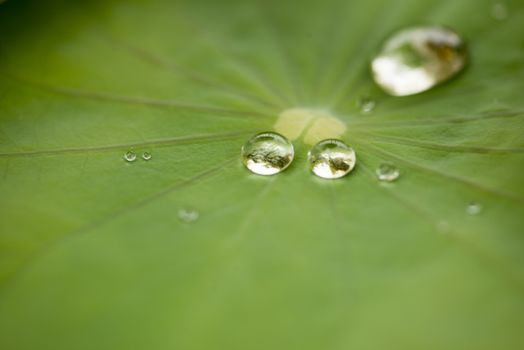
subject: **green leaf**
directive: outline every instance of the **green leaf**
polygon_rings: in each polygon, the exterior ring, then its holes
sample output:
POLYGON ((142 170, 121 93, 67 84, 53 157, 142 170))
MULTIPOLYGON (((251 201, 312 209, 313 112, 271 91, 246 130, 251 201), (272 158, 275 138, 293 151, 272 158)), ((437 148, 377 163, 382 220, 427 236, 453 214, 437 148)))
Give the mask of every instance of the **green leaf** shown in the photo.
POLYGON ((492 0, 356 0, 248 1, 244 0, 66 1, 11 0, 0 5, 0 345, 1 349, 250 349, 524 349, 524 235, 524 64, 524 2, 517 0, 504 2, 509 16, 501 21, 492 16, 492 0), (273 129, 281 113, 291 108, 322 108, 348 127, 342 138, 357 151, 357 168, 345 178, 329 182, 312 176, 305 161, 309 146, 302 137, 294 141, 296 158, 288 170, 271 178, 252 175, 240 164, 239 148, 252 134, 273 129), (372 82, 368 62, 389 34, 402 27, 423 24, 446 25, 466 38, 471 56, 470 66, 460 76, 427 92, 409 97, 389 97, 372 82), (395 183, 379 184, 373 170, 383 161, 396 163, 402 174, 395 183), (378 103, 370 114, 359 113, 358 101, 366 96, 378 103), (469 215, 465 209, 470 201, 483 206, 479 215, 469 215), (122 156, 131 149, 139 158, 129 164, 122 156), (142 152, 151 152, 152 160, 141 160, 142 152), (179 212, 195 213, 186 221, 179 212))

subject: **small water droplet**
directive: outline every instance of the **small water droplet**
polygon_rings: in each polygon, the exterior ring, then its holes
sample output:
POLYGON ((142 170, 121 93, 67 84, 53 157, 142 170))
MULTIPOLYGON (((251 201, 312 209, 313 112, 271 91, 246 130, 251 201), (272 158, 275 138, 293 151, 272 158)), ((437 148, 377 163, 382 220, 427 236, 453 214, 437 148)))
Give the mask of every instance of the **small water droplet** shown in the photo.
POLYGON ((396 33, 385 42, 380 53, 373 59, 371 65, 374 79, 377 84, 388 93, 395 96, 406 96, 426 91, 438 84, 450 79, 464 68, 467 60, 467 50, 461 37, 456 33, 448 28, 433 26, 427 27, 415 27, 402 30, 396 33))
POLYGON ((466 208, 466 212, 470 215, 476 215, 480 214, 482 210, 482 206, 480 203, 476 202, 469 202, 466 208))
POLYGON ((368 97, 363 97, 358 101, 358 105, 360 109, 361 113, 367 114, 368 113, 372 112, 376 106, 376 102, 372 99, 368 97))
POLYGON ((254 136, 243 145, 241 152, 242 161, 247 168, 252 172, 259 175, 273 175, 281 172, 289 166, 293 159, 294 155, 294 149, 292 144, 288 139, 281 135, 273 132, 264 132, 254 136))
POLYGON ((147 161, 151 159, 152 159, 152 157, 151 153, 148 152, 144 152, 142 155, 143 160, 147 161))
POLYGON ((179 219, 184 222, 189 223, 195 222, 199 217, 199 212, 193 209, 183 208, 178 210, 178 215, 179 219))
POLYGON ((340 140, 332 139, 326 139, 316 144, 308 153, 308 159, 312 172, 319 177, 327 179, 334 179, 342 177, 352 171, 356 163, 356 155, 353 149, 340 140))
POLYGON ((124 160, 126 160, 128 162, 133 162, 135 161, 137 157, 136 154, 132 151, 127 151, 124 155, 124 160))
POLYGON ((508 8, 507 8, 506 4, 502 2, 497 2, 499 3, 494 3, 491 8, 491 15, 493 19, 500 21, 502 21, 508 18, 509 14, 508 8))
POLYGON ((376 168, 376 173, 377 177, 380 181, 391 182, 395 181, 400 175, 400 171, 394 164, 386 162, 387 163, 381 163, 377 169, 376 168))
POLYGON ((450 226, 448 222, 444 220, 440 220, 442 221, 437 222, 436 227, 437 231, 442 234, 446 234, 450 232, 450 226))

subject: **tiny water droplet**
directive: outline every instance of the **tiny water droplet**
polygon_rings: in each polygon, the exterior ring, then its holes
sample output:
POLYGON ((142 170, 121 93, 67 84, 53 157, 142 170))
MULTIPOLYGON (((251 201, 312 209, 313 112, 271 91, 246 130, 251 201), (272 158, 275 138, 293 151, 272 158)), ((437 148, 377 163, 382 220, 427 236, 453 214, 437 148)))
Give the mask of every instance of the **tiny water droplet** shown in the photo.
POLYGON ((342 177, 352 171, 356 163, 356 155, 353 149, 340 140, 332 139, 326 139, 318 143, 308 152, 308 159, 312 172, 319 177, 326 179, 334 179, 342 177))
POLYGON ((400 175, 400 171, 394 164, 386 162, 387 163, 381 163, 376 170, 376 173, 377 177, 380 181, 391 182, 395 181, 400 175))
POLYGON ((289 166, 293 159, 294 155, 294 149, 292 144, 288 139, 281 135, 273 132, 263 132, 254 136, 245 143, 242 148, 241 153, 242 160, 245 166, 252 172, 259 175, 273 175, 281 172, 289 166))
POLYGON ((508 18, 509 14, 508 9, 505 3, 501 2, 497 2, 492 5, 491 10, 491 15, 493 19, 500 21, 502 21, 508 18))
POLYGON ((147 161, 151 159, 152 159, 152 157, 151 153, 148 152, 144 152, 142 155, 143 160, 147 161))
POLYGON ((178 214, 179 219, 184 222, 188 223, 195 222, 199 217, 199 212, 195 210, 186 208, 181 208, 183 209, 179 209, 178 214))
POLYGON ((480 214, 482 210, 482 206, 480 203, 476 202, 469 202, 466 208, 466 212, 470 215, 476 215, 480 214))
POLYGON ((358 105, 360 109, 361 113, 367 114, 368 113, 372 112, 376 106, 376 102, 372 99, 368 97, 363 97, 358 101, 358 105))
POLYGON ((388 93, 395 96, 406 96, 426 91, 438 84, 448 80, 463 69, 467 60, 467 51, 463 40, 458 34, 447 28, 435 26, 415 27, 402 30, 392 35, 384 44, 381 51, 372 61, 371 66, 375 82, 388 93))
POLYGON ((136 159, 137 158, 136 154, 132 151, 127 151, 124 155, 124 160, 126 160, 128 162, 134 162, 136 159))
POLYGON ((442 234, 446 234, 450 232, 450 226, 448 222, 444 220, 440 220, 442 221, 437 222, 436 227, 437 231, 442 234))

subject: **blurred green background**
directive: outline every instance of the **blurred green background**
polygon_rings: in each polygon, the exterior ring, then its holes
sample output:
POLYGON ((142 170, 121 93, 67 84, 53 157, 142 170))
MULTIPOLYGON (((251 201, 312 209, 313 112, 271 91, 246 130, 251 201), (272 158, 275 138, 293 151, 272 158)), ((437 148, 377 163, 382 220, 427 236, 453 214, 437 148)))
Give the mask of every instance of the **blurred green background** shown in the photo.
POLYGON ((148 0, 60 1, 10 0, 0 4, 0 348, 7 350, 198 349, 524 349, 524 302, 524 1, 497 2, 484 0, 345 0, 303 1, 199 0, 186 1, 148 0), (357 151, 357 167, 347 178, 325 182, 310 174, 305 159, 309 145, 295 141, 296 160, 284 173, 271 177, 256 177, 241 166, 239 147, 254 133, 271 130, 281 111, 294 107, 326 109, 348 127, 343 139, 357 151), (372 82, 368 63, 389 34, 408 25, 449 25, 467 40, 472 62, 460 76, 423 94, 407 97, 389 97, 372 82), (373 170, 383 161, 394 162, 402 172, 398 182, 379 184, 373 170), (360 113, 360 99, 373 98, 377 107, 370 113, 360 113), (469 215, 465 209, 471 201, 483 207, 479 215, 469 215), (121 158, 130 149, 139 157, 130 164, 121 158), (144 151, 153 154, 148 162, 140 158, 144 151))

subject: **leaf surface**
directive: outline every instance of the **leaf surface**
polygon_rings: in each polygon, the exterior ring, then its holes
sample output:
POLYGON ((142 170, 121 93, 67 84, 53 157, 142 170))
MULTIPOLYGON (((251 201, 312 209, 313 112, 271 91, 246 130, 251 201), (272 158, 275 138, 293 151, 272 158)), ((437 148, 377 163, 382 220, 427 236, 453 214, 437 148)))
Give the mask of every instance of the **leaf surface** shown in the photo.
POLYGON ((518 0, 504 2, 509 15, 501 21, 492 17, 492 0, 243 1, 238 0, 150 1, 11 1, 0 5, 0 343, 3 349, 334 349, 520 349, 524 347, 524 260, 523 256, 524 192, 524 4, 518 0), (326 110, 347 127, 342 138, 357 151, 357 167, 349 176, 333 182, 314 178, 306 165, 308 146, 302 137, 294 141, 296 158, 288 170, 272 178, 252 175, 240 164, 239 148, 252 134, 273 129, 281 113, 294 107, 326 110), (389 34, 400 28, 420 24, 447 25, 466 38, 472 59, 467 69, 456 78, 425 93, 403 98, 387 96, 372 82, 368 63, 389 34), (376 180, 375 168, 384 161, 396 163, 402 173, 398 181, 386 185, 376 180), (377 107, 369 114, 359 112, 359 99, 370 97, 377 107), (180 218, 180 211, 196 211, 199 217, 190 223, 180 218), (479 215, 467 214, 468 202, 482 205, 479 215), (139 157, 134 163, 123 161, 124 153, 131 150, 139 157), (142 152, 151 152, 152 160, 141 160, 142 152))

